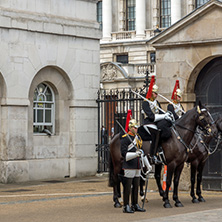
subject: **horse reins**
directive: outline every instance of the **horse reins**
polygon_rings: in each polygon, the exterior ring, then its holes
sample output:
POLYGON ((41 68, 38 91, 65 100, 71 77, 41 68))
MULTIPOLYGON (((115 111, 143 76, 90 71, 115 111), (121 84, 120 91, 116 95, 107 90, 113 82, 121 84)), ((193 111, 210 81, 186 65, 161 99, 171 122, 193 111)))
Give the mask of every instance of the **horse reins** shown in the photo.
MULTIPOLYGON (((176 124, 173 124, 172 128, 174 133, 175 133, 175 134, 177 138, 185 147, 188 153, 190 150, 189 146, 184 142, 184 141, 177 130, 176 130, 175 126, 176 124)), ((180 125, 177 124, 179 127, 180 125)))
MULTIPOLYGON (((175 126, 179 126, 180 128, 185 129, 195 134, 204 135, 205 137, 205 134, 192 130, 177 123, 174 123, 172 127, 173 131, 175 134, 177 138, 185 147, 187 151, 188 152, 192 152, 193 149, 188 146, 184 141, 180 135, 178 131, 177 131, 175 126)), ((207 134, 209 133, 207 132, 211 133, 211 128, 209 127, 208 129, 209 124, 204 119, 204 117, 200 115, 199 118, 199 119, 203 124, 204 125, 205 125, 202 131, 206 130, 207 134)), ((215 124, 215 122, 209 112, 206 110, 212 121, 210 124, 212 125, 214 122, 215 124)), ((196 142, 195 147, 197 143, 198 142, 196 142)), ((203 110, 204 109, 200 110, 203 111, 203 110)))
POLYGON ((199 140, 200 142, 204 147, 207 151, 209 156, 210 155, 211 155, 215 153, 218 148, 219 145, 221 141, 221 133, 219 133, 219 137, 218 135, 216 139, 217 141, 216 145, 213 151, 211 152, 210 146, 209 145, 207 146, 205 142, 204 141, 204 140, 201 135, 200 133, 196 142, 191 151, 192 153, 192 151, 196 146, 199 140))

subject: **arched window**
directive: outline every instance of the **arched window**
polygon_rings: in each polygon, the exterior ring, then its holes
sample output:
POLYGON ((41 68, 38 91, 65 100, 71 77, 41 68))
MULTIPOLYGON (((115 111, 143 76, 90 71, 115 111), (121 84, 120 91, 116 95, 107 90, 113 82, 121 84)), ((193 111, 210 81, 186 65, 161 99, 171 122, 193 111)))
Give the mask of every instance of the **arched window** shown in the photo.
POLYGON ((55 114, 54 116, 55 110, 55 102, 53 90, 48 85, 44 83, 40 83, 36 88, 34 92, 33 107, 33 131, 34 133, 43 134, 48 134, 46 135, 54 134, 55 122, 55 114))

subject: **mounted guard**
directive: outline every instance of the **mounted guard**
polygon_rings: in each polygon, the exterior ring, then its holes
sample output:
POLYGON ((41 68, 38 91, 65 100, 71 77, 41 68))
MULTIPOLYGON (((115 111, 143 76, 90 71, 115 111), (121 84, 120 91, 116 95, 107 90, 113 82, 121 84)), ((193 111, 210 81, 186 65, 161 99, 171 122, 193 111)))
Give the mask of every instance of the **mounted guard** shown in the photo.
POLYGON ((176 80, 176 81, 173 92, 172 93, 172 97, 171 95, 172 102, 168 104, 167 109, 169 111, 173 114, 175 120, 176 120, 182 116, 185 112, 184 113, 184 109, 181 103, 180 104, 182 97, 182 92, 179 85, 179 80, 176 80))
POLYGON ((144 114, 144 118, 143 127, 139 128, 138 132, 141 136, 143 140, 150 140, 152 141, 151 145, 150 154, 151 163, 154 164, 161 164, 162 162, 156 156, 157 150, 159 146, 160 140, 166 140, 171 137, 171 133, 170 126, 171 128, 173 118, 171 113, 163 111, 159 102, 157 99, 158 93, 158 87, 155 83, 155 77, 153 76, 152 75, 148 91, 146 97, 143 102, 142 107, 143 112, 144 114))

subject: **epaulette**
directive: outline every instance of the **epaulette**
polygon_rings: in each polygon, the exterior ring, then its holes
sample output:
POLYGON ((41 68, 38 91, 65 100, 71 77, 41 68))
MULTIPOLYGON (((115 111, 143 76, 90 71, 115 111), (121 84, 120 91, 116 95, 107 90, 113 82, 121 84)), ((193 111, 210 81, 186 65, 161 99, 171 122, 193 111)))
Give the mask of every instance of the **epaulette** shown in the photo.
POLYGON ((128 134, 124 134, 123 136, 122 134, 122 138, 126 137, 127 135, 128 134))

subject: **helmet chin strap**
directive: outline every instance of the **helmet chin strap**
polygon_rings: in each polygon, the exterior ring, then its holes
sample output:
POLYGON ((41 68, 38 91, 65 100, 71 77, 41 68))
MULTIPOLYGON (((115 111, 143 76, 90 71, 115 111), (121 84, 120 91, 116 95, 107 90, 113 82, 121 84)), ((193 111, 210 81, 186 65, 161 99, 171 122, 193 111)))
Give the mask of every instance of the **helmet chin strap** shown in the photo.
POLYGON ((136 133, 134 129, 132 128, 130 128, 130 130, 135 136, 136 134, 136 133))

